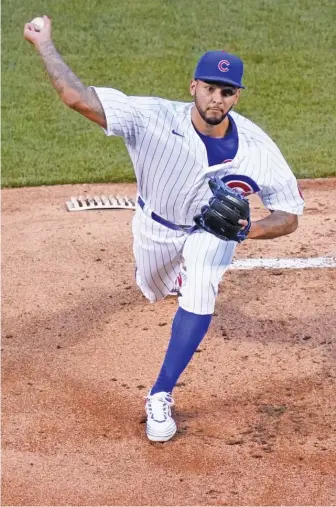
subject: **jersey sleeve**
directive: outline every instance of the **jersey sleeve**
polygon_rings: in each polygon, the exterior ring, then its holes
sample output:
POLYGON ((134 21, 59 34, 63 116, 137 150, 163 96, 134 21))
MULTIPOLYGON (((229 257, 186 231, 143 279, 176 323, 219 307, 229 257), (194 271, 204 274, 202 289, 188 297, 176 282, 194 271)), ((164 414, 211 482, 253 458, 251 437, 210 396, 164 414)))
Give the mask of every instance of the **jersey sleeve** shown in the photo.
POLYGON ((273 150, 265 153, 264 155, 269 173, 269 180, 259 193, 261 199, 265 207, 273 211, 277 210, 299 215, 303 213, 305 203, 297 181, 295 176, 279 150, 273 150))
POLYGON ((138 98, 128 96, 116 89, 99 87, 92 87, 95 91, 103 107, 107 123, 107 128, 103 129, 108 136, 122 136, 127 143, 135 143, 137 138, 140 136, 146 125, 148 118, 142 113, 141 102, 136 100, 138 98))

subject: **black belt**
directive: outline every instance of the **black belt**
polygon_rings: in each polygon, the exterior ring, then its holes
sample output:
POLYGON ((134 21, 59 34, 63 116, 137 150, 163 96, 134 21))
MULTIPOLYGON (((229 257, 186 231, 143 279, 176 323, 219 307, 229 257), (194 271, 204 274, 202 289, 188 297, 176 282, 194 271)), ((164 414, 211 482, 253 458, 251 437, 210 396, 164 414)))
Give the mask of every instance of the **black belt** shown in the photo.
MULTIPOLYGON (((178 230, 183 232, 187 232, 189 233, 194 231, 198 228, 197 225, 192 226, 184 225, 178 225, 171 222, 165 219, 153 211, 150 212, 150 217, 155 221, 168 228, 174 230, 178 230)), ((145 203, 141 197, 139 196, 137 200, 138 203, 142 210, 145 206, 145 203)))

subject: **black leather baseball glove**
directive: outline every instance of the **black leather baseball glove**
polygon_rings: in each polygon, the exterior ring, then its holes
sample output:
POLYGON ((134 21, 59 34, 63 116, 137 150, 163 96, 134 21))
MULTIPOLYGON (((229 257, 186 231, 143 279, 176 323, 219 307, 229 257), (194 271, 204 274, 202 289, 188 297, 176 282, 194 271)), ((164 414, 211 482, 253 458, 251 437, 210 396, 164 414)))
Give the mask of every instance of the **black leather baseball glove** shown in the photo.
POLYGON ((221 239, 226 240, 232 240, 240 243, 246 238, 251 226, 249 202, 237 191, 231 189, 218 178, 211 178, 209 181, 209 186, 214 196, 210 198, 209 205, 202 206, 201 213, 194 217, 194 221, 199 227, 221 239), (244 228, 237 222, 240 220, 248 220, 248 225, 244 228))

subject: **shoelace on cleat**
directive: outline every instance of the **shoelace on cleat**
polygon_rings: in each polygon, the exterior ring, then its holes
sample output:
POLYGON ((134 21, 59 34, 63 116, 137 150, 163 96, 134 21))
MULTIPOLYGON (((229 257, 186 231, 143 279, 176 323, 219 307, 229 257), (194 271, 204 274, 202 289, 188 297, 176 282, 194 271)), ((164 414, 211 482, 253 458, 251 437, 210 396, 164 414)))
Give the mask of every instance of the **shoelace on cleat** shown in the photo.
POLYGON ((165 418, 170 416, 170 407, 175 403, 172 397, 169 393, 165 396, 161 396, 159 397, 154 395, 152 396, 146 396, 145 398, 151 418, 156 419, 154 420, 159 420, 163 413, 165 418))

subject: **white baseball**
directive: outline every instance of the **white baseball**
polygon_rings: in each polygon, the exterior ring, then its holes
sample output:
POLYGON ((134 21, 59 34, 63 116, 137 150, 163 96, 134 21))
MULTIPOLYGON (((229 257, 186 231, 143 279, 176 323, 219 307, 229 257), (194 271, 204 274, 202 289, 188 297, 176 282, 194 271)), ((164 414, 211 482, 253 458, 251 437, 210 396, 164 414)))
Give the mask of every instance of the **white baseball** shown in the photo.
POLYGON ((35 25, 35 27, 36 31, 40 31, 44 26, 44 21, 42 17, 36 17, 30 22, 35 25))

